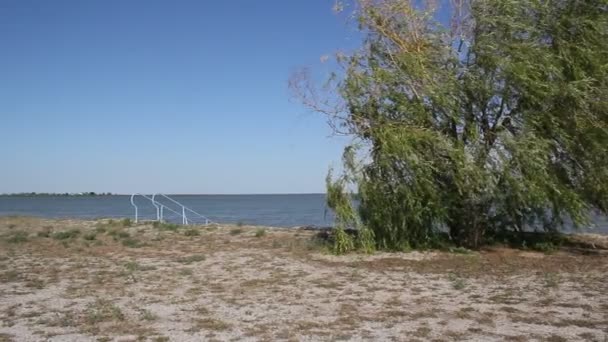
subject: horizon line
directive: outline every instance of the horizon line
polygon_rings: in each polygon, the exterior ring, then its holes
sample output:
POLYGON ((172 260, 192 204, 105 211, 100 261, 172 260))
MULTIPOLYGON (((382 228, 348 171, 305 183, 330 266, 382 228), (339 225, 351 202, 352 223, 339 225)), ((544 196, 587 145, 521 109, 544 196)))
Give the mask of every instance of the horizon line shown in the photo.
MULTIPOLYGON (((209 195, 213 196, 218 195, 315 195, 319 194, 326 195, 326 193, 320 192, 301 192, 259 193, 149 193, 145 192, 125 193, 99 192, 92 192, 95 196, 129 196, 135 194, 142 194, 146 195, 159 194, 164 194, 173 196, 188 195, 209 195)), ((62 195, 87 196, 91 196, 90 194, 91 192, 15 192, 11 193, 0 193, 0 196, 5 196, 30 195, 62 195)))

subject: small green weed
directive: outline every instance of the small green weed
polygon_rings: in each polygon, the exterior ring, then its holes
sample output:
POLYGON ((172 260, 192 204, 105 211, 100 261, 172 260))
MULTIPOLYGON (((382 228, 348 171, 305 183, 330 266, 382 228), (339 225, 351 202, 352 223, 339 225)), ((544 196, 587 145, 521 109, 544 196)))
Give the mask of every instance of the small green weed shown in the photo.
POLYGON ((466 283, 464 279, 456 275, 457 274, 450 273, 448 277, 449 279, 452 283, 453 288, 457 290, 462 290, 466 287, 466 283))
POLYGON ((255 237, 262 237, 266 235, 266 230, 263 228, 258 228, 255 233, 255 237))
POLYGON ((53 239, 60 240, 65 240, 74 238, 80 235, 81 231, 78 229, 69 229, 71 230, 57 232, 52 235, 53 239))
POLYGON ((125 239, 130 237, 130 234, 128 232, 124 231, 119 231, 116 236, 121 239, 125 239))
POLYGON ((462 247, 451 247, 447 250, 451 253, 460 254, 471 254, 472 252, 472 251, 466 248, 462 247))
POLYGON ((231 229, 230 232, 231 235, 237 235, 242 233, 243 231, 242 229, 238 228, 233 228, 235 229, 231 229))
POLYGON ((143 308, 140 312, 142 320, 149 321, 153 321, 157 319, 158 317, 151 312, 151 311, 144 309, 143 308))
POLYGON ((100 322, 111 321, 123 321, 125 317, 120 308, 110 302, 106 300, 98 299, 97 301, 88 305, 85 314, 85 319, 87 323, 91 324, 95 324, 100 322))
POLYGON ((163 222, 156 221, 153 223, 153 227, 156 228, 163 230, 172 231, 177 231, 179 227, 180 226, 176 224, 163 222))
POLYGON ((188 268, 184 268, 179 270, 179 274, 183 276, 189 276, 193 275, 193 270, 188 268))
POLYGON ((49 230, 45 230, 37 232, 37 236, 43 238, 49 238, 51 235, 51 231, 49 230))
POLYGON ((83 236, 83 239, 88 241, 92 241, 96 239, 96 234, 94 233, 88 233, 83 236))
POLYGON ((544 286, 548 288, 557 288, 559 285, 560 279, 558 274, 556 273, 549 272, 544 274, 544 286))
POLYGON ((130 261, 124 264, 124 265, 127 270, 131 272, 132 272, 136 271, 140 269, 140 265, 136 262, 134 261, 130 261))
POLYGON ((23 243, 28 241, 28 234, 24 231, 15 231, 10 234, 6 240, 8 243, 12 243, 16 244, 17 243, 23 243))
POLYGON ((194 229, 189 229, 184 232, 184 235, 187 236, 191 237, 194 236, 200 236, 200 231, 196 229, 192 228, 194 229))
POLYGON ((130 272, 141 271, 146 271, 155 270, 156 268, 155 266, 151 265, 145 266, 147 265, 142 265, 134 261, 129 261, 124 264, 125 269, 130 272))
POLYGON ((197 255, 193 255, 186 257, 182 257, 177 259, 177 262, 185 264, 189 264, 197 262, 204 261, 205 260, 205 256, 201 254, 195 254, 197 255))
POLYGON ((0 273, 0 281, 3 282, 14 282, 19 280, 20 273, 14 270, 10 270, 3 273, 0 273))
POLYGON ((546 254, 551 254, 557 251, 558 250, 558 246, 551 242, 538 242, 533 245, 531 249, 542 252, 546 254))
POLYGON ((145 246, 139 240, 132 238, 125 238, 127 239, 123 239, 121 243, 122 243, 123 246, 131 248, 139 248, 145 246))

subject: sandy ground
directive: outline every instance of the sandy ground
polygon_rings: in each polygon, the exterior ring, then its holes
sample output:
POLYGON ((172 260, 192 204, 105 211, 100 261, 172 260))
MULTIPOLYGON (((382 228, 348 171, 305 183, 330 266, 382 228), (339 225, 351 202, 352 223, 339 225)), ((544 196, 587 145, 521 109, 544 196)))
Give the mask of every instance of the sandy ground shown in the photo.
POLYGON ((314 237, 314 232, 250 227, 228 226, 205 228, 154 227, 148 223, 124 228, 121 222, 57 220, 4 217, 0 219, 0 341, 316 341, 320 340, 437 341, 608 341, 608 256, 604 253, 579 254, 569 250, 549 254, 501 248, 467 254, 439 252, 333 256, 314 237))

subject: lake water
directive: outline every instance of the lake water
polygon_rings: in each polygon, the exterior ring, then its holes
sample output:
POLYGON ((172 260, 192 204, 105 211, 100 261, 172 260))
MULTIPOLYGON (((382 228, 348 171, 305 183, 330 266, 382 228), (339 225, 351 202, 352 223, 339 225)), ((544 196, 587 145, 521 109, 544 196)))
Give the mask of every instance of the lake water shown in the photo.
MULTIPOLYGON (((284 227, 303 226, 331 226, 333 218, 330 213, 325 214, 325 194, 286 194, 284 195, 171 195, 172 198, 215 222, 222 223, 234 223, 241 222, 248 224, 284 227)), ((39 196, 35 197, 7 196, 0 196, 0 215, 14 215, 35 216, 53 218, 76 218, 91 219, 103 217, 121 218, 134 217, 134 208, 130 202, 130 195, 113 195, 111 196, 39 196)), ((150 201, 137 195, 134 199, 138 209, 140 219, 156 219, 156 210, 150 201)), ((163 211, 163 215, 166 220, 180 223, 182 218, 168 209, 181 213, 181 208, 167 200, 157 196, 155 199, 170 208, 163 211)), ((187 216, 193 220, 197 219, 195 215, 187 213, 187 216)), ((202 222, 199 218, 196 222, 202 222)))
MULTIPOLYGON (((242 222, 246 224, 282 227, 307 226, 323 227, 333 225, 333 216, 326 210, 324 194, 284 194, 279 195, 172 195, 171 197, 197 212, 206 216, 215 223, 233 223, 242 222)), ((35 216, 51 218, 81 218, 85 219, 134 217, 134 207, 130 204, 130 195, 114 195, 110 196, 76 196, 20 197, 0 196, 0 215, 12 215, 35 216)), ((139 213, 140 219, 156 219, 156 210, 150 201, 138 196, 135 200, 139 213)), ((164 219, 173 222, 181 222, 181 217, 170 211, 169 209, 181 213, 181 208, 163 198, 155 198, 169 208, 164 210, 164 219)), ((584 231, 608 234, 608 219, 603 216, 593 215, 593 226, 584 231)), ((186 214, 194 222, 203 222, 192 214, 186 214)))

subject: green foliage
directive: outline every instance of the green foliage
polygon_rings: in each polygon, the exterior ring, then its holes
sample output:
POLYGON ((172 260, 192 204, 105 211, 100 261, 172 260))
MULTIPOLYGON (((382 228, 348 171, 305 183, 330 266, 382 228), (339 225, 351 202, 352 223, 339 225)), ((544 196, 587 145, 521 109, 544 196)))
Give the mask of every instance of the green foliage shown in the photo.
POLYGON ((145 245, 138 240, 134 238, 126 238, 121 241, 121 242, 123 246, 133 248, 139 248, 144 246, 145 245))
POLYGON ((355 250, 355 243, 352 236, 346 233, 343 228, 339 227, 334 229, 334 239, 335 239, 333 248, 333 252, 338 255, 346 253, 355 250))
POLYGON ((448 249, 449 252, 457 254, 471 254, 471 250, 461 247, 453 247, 448 249))
POLYGON ((96 239, 96 233, 88 233, 83 236, 83 239, 88 241, 92 241, 96 239))
POLYGON ((14 244, 27 242, 28 240, 28 234, 24 231, 15 231, 11 232, 5 240, 9 243, 14 243, 14 244))
POLYGON ((153 227, 156 228, 163 230, 172 231, 177 231, 179 227, 180 226, 176 224, 163 222, 156 221, 153 223, 153 227))
POLYGON ((124 264, 124 265, 127 270, 131 272, 133 272, 138 270, 142 267, 136 262, 134 261, 130 261, 124 264))
POLYGON ((201 254, 197 254, 193 255, 185 257, 179 257, 181 258, 177 259, 177 262, 185 264, 190 264, 198 262, 203 261, 205 260, 205 256, 201 254))
POLYGON ((570 0, 487 0, 459 3, 462 7, 454 11, 454 25, 448 29, 434 19, 434 7, 403 0, 361 1, 357 16, 367 41, 358 53, 338 58, 344 68, 343 78, 337 80, 337 89, 344 103, 342 112, 329 112, 333 127, 339 132, 353 136, 355 143, 345 149, 344 173, 335 180, 329 173, 327 184, 327 204, 336 214, 335 253, 344 253, 357 247, 399 250, 407 246, 425 248, 434 244, 441 229, 448 228, 450 239, 460 246, 475 248, 505 231, 522 231, 532 225, 554 232, 569 218, 576 226, 586 225, 590 208, 608 214, 608 41, 608 7, 605 0, 574 1, 570 0), (350 187, 358 193, 358 211, 352 204, 350 187), (360 231, 356 238, 346 233, 346 228, 356 228, 360 231))
POLYGON ((255 237, 262 237, 266 235, 266 230, 263 228, 260 228, 256 229, 255 233, 255 237))
MULTIPOLYGON (((349 179, 347 174, 333 182, 331 175, 331 170, 326 180, 328 206, 334 211, 336 218, 336 226, 333 233, 334 244, 333 251, 336 254, 343 254, 359 248, 368 254, 375 250, 374 237, 374 232, 361 224, 361 223, 352 202, 352 196, 345 191, 345 186, 349 179), (359 234, 355 238, 346 232, 347 228, 354 229, 358 229, 359 234)), ((354 159, 350 149, 346 150, 344 156, 345 164, 354 159)))
POLYGON ((552 254, 553 253, 559 249, 559 247, 549 241, 545 242, 539 242, 533 245, 532 249, 548 254, 552 254))
POLYGON ((118 221, 113 220, 115 219, 109 219, 106 221, 97 223, 95 228, 97 233, 103 233, 109 230, 114 230, 114 231, 118 230, 122 228, 129 227, 133 226, 133 221, 129 218, 125 218, 118 221))
POLYGON ((559 274, 550 272, 544 274, 544 286, 548 288, 555 288, 559 287, 560 281, 560 279, 559 274))
POLYGON ((109 301, 101 299, 98 299, 93 303, 88 304, 86 308, 84 318, 86 323, 91 324, 97 324, 101 322, 112 321, 124 321, 125 317, 120 308, 109 301))
POLYGON ((49 238, 51 235, 51 230, 45 230, 37 232, 37 236, 43 238, 49 238))
POLYGON ((110 229, 112 230, 108 230, 107 233, 110 236, 115 237, 113 238, 117 239, 117 236, 120 231, 121 230, 115 229, 110 229))
POLYGON ((194 229, 189 229, 184 232, 184 235, 187 236, 191 237, 194 236, 200 236, 200 231, 197 229, 192 228, 194 229))
POLYGON ((79 236, 81 232, 79 229, 69 229, 71 230, 57 232, 52 235, 53 239, 60 240, 65 240, 75 238, 79 236))
POLYGON ((229 231, 230 235, 238 235, 242 233, 244 231, 240 228, 234 228, 229 231))
POLYGON ((457 290, 464 290, 467 285, 464 279, 455 275, 450 275, 450 279, 452 283, 453 288, 457 290))
POLYGON ((119 238, 123 239, 125 238, 129 238, 130 236, 130 234, 128 232, 124 231, 120 231, 118 232, 117 232, 116 236, 119 238))

